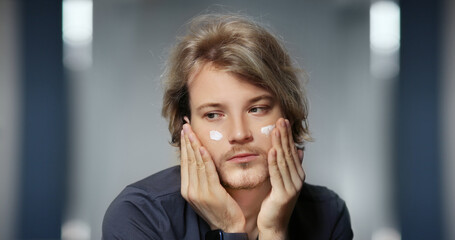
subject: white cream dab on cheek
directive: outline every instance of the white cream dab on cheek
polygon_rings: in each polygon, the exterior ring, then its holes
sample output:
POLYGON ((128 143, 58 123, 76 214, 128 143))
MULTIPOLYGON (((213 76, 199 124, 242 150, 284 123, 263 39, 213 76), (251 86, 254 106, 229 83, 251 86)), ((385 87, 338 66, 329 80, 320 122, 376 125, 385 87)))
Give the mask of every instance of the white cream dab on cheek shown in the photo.
POLYGON ((273 125, 269 125, 261 128, 261 133, 262 133, 268 136, 275 127, 274 123, 273 125))
POLYGON ((211 130, 213 131, 210 131, 210 139, 217 141, 222 140, 220 139, 224 136, 221 133, 215 130, 211 130))

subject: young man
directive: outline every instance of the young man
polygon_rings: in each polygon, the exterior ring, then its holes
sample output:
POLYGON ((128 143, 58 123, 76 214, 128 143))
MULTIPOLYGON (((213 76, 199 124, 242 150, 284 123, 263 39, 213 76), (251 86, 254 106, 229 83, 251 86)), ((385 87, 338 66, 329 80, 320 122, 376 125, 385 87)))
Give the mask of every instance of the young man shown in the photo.
POLYGON ((162 114, 168 119, 173 145, 180 147, 181 165, 164 170, 129 186, 113 201, 106 213, 103 225, 103 239, 323 239, 353 239, 348 210, 344 202, 330 190, 304 183, 305 173, 301 165, 303 157, 303 143, 311 139, 308 132, 306 99, 301 89, 297 74, 287 53, 274 36, 257 24, 241 17, 226 15, 206 15, 194 19, 186 36, 182 37, 174 49, 168 64, 162 114))

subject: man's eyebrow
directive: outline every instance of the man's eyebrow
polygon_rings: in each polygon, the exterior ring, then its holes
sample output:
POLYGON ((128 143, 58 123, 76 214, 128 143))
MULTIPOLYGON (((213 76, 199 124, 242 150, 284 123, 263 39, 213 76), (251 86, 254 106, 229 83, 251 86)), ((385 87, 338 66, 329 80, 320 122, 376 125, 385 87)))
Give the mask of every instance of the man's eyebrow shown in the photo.
POLYGON ((270 95, 266 94, 264 94, 253 98, 248 101, 248 102, 252 103, 257 102, 263 100, 267 100, 273 103, 275 102, 275 98, 270 95))
POLYGON ((196 111, 200 111, 205 108, 218 108, 222 106, 222 104, 218 103, 207 103, 203 104, 196 108, 196 111))

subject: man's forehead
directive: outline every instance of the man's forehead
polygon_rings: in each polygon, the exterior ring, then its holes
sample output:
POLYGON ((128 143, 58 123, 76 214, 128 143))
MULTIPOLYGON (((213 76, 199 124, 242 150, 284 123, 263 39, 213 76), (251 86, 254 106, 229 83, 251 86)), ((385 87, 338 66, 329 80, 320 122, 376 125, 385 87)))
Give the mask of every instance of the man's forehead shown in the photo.
POLYGON ((234 78, 238 81, 243 83, 255 86, 259 90, 256 92, 266 92, 273 96, 272 92, 265 88, 263 84, 259 83, 258 81, 254 81, 238 73, 230 71, 225 67, 219 66, 210 62, 201 65, 197 63, 194 68, 189 75, 187 83, 188 88, 201 87, 197 84, 195 84, 196 81, 202 73, 210 72, 212 76, 221 75, 223 74, 228 75, 232 78, 234 78))
POLYGON ((232 74, 234 73, 229 72, 226 68, 222 67, 211 62, 205 63, 197 62, 193 67, 189 75, 187 84, 189 88, 191 86, 192 86, 194 82, 203 71, 210 71, 222 73, 232 74))

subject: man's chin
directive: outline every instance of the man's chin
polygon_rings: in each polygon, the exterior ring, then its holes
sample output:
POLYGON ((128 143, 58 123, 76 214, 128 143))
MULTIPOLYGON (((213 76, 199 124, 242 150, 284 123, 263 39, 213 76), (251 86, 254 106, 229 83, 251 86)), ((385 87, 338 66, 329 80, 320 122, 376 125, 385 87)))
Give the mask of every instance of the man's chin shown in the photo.
POLYGON ((225 181, 221 182, 222 186, 226 189, 237 190, 250 190, 255 189, 260 186, 264 183, 264 181, 260 182, 250 182, 238 183, 224 182, 225 181))
POLYGON ((220 173, 220 180, 223 187, 227 189, 240 190, 249 190, 254 189, 261 185, 269 179, 268 171, 258 171, 258 169, 246 168, 243 166, 238 166, 241 168, 236 170, 220 173))

